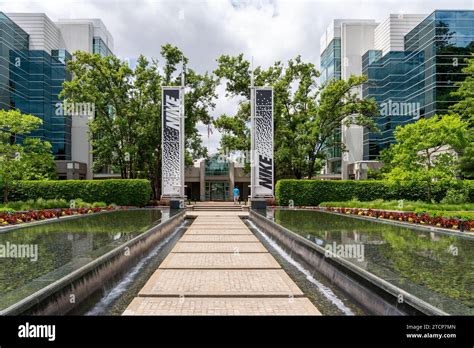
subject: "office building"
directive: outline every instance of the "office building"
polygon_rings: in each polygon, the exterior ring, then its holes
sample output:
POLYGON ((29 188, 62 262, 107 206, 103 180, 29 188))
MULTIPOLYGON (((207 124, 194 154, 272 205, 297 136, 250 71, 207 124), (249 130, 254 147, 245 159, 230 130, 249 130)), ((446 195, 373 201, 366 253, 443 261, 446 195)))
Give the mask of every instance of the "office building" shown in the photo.
POLYGON ((224 158, 218 155, 216 155, 195 162, 194 166, 188 166, 185 170, 186 197, 191 200, 198 201, 229 201, 233 200, 233 188, 238 186, 240 193, 240 199, 246 201, 250 195, 250 174, 245 172, 244 165, 236 161, 224 158))
MULTIPOLYGON (((364 152, 364 160, 377 160, 382 150, 387 148, 394 141, 393 132, 397 126, 414 122, 418 119, 447 114, 449 106, 457 101, 450 93, 456 89, 455 83, 464 80, 465 76, 461 71, 466 64, 465 59, 472 56, 474 52, 474 11, 437 10, 428 16, 413 16, 410 24, 403 29, 409 29, 403 37, 403 47, 400 40, 387 44, 390 31, 386 25, 379 32, 378 43, 376 39, 375 50, 370 50, 364 55, 363 70, 369 81, 363 88, 363 98, 374 98, 380 106, 381 115, 376 119, 380 133, 376 133, 365 131, 363 144, 364 152)), ((393 22, 397 20, 393 14, 389 20, 393 22)))
MULTIPOLYGON (((378 24, 372 19, 351 20, 341 19, 335 19, 330 25, 322 36, 320 41, 321 59, 321 73, 320 82, 323 84, 332 79, 347 79, 352 75, 362 75, 362 56, 368 50, 374 48, 374 41, 375 29, 378 24)), ((348 178, 347 167, 348 163, 352 163, 363 159, 362 148, 357 146, 363 140, 363 129, 359 126, 352 126, 348 127, 341 125, 340 129, 337 130, 333 136, 332 142, 343 142, 346 146, 346 151, 342 152, 339 147, 329 147, 326 149, 328 156, 325 167, 320 177, 330 179, 348 178)), ((358 94, 362 91, 356 91, 358 94)))
POLYGON ((0 24, 2 34, 0 38, 0 107, 4 109, 14 108, 43 119, 43 126, 31 135, 52 143, 54 157, 57 161, 58 174, 61 179, 93 179, 93 166, 90 141, 88 134, 88 115, 68 116, 58 112, 59 99, 58 95, 61 91, 63 82, 72 79, 66 68, 66 64, 74 51, 81 50, 92 53, 98 53, 104 56, 111 55, 113 48, 113 39, 104 24, 98 19, 86 19, 60 20, 56 23, 43 13, 0 13, 0 24))
MULTIPOLYGON (((114 44, 112 36, 100 19, 59 19, 55 24, 59 29, 69 51, 72 53, 79 50, 91 53, 97 53, 103 56, 113 55, 114 44)), ((72 148, 72 160, 78 162, 85 163, 87 167, 87 179, 113 177, 110 172, 109 168, 96 169, 93 173, 93 159, 91 141, 90 142, 88 123, 89 117, 86 115, 72 117, 72 122, 71 140, 72 148)))
POLYGON ((0 13, 0 24, 2 34, 0 38, 0 60, 1 78, 0 82, 1 98, 0 107, 7 110, 12 108, 20 110, 24 113, 35 115, 43 120, 42 126, 31 134, 51 143, 53 152, 57 160, 71 160, 71 120, 61 116, 57 116, 55 112, 56 105, 59 101, 58 95, 62 88, 62 83, 70 78, 65 65, 70 56, 64 48, 59 32, 52 21, 43 14, 28 14, 21 17, 28 19, 29 26, 23 27, 13 20, 10 16, 0 13))

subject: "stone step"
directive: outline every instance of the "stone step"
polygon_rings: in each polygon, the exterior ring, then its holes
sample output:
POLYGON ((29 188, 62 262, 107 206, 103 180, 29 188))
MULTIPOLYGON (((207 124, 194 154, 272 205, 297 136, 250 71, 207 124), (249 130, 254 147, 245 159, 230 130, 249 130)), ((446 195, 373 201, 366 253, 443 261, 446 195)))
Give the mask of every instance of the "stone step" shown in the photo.
POLYGON ((180 297, 136 297, 131 303, 122 315, 211 315, 219 316, 222 315, 257 315, 261 316, 266 315, 322 315, 307 298, 262 298, 258 297, 252 298, 245 297, 241 298, 229 297, 200 297, 196 298, 183 296, 180 297))
POLYGON ((269 253, 245 253, 240 254, 234 253, 170 253, 165 259, 159 267, 159 269, 280 269, 281 267, 269 253))
POLYGON ((242 207, 238 206, 194 206, 193 209, 195 211, 242 211, 242 207))
POLYGON ((204 253, 202 252, 211 253, 232 253, 236 252, 241 253, 249 253, 268 252, 265 248, 261 243, 257 242, 229 242, 225 243, 221 242, 178 242, 171 252, 179 253, 204 253))
POLYGON ((162 296, 221 297, 248 297, 252 296, 261 297, 300 297, 304 294, 283 270, 230 270, 226 269, 222 270, 182 270, 158 269, 148 281, 139 293, 139 297, 162 296))

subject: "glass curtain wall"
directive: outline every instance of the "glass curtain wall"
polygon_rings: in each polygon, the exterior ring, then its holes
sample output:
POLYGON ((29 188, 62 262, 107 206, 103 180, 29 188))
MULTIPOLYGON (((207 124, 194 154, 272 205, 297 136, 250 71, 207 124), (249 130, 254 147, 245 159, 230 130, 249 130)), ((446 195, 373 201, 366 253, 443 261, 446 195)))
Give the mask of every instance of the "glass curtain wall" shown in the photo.
POLYGON ((392 51, 383 56, 380 51, 368 51, 363 57, 363 73, 369 78, 363 89, 363 97, 368 98, 375 98, 380 108, 381 114, 376 121, 380 130, 379 134, 366 131, 364 135, 364 160, 377 160, 381 150, 386 148, 394 141, 393 132, 396 126, 414 122, 421 117, 426 118, 447 113, 450 105, 456 102, 455 97, 451 96, 451 92, 457 89, 456 82, 462 81, 467 76, 460 71, 466 66, 465 59, 471 56, 474 51, 474 11, 447 11, 443 10, 434 12, 430 15, 404 37, 404 51, 398 52, 392 51))

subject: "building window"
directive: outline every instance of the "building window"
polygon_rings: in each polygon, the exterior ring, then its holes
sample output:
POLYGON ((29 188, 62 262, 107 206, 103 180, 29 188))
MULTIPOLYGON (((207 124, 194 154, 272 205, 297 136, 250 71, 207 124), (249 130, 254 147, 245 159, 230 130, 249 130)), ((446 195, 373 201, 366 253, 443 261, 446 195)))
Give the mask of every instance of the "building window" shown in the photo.
POLYGON ((229 174, 229 163, 227 160, 223 160, 221 156, 216 155, 206 160, 205 165, 205 175, 208 176, 228 176, 229 174))

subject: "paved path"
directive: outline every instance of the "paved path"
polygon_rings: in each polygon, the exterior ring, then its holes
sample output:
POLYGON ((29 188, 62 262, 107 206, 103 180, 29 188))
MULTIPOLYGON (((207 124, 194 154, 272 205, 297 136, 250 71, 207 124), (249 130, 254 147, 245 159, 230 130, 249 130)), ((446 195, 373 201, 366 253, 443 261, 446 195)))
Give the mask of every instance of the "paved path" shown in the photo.
POLYGON ((232 212, 201 212, 190 214, 197 217, 189 228, 122 315, 320 315, 320 313, 285 272, 271 255, 246 226, 239 217, 245 214, 232 212))

